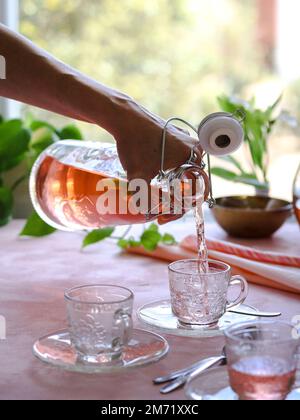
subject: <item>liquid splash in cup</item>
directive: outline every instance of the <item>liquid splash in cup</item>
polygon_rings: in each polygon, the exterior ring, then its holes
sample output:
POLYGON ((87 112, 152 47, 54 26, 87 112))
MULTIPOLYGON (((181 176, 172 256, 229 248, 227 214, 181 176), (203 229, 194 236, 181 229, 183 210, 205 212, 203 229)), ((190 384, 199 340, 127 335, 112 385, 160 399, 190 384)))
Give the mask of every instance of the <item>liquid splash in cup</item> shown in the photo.
POLYGON ((208 261, 209 270, 205 273, 199 272, 199 260, 194 260, 183 260, 175 262, 169 265, 169 280, 172 309, 175 315, 181 323, 191 325, 196 325, 204 327, 212 327, 216 325, 229 308, 230 309, 242 303, 246 300, 248 293, 248 283, 242 276, 231 276, 231 267, 224 263, 216 261, 208 261), (229 302, 228 294, 230 287, 240 285, 240 294, 236 300, 229 302))

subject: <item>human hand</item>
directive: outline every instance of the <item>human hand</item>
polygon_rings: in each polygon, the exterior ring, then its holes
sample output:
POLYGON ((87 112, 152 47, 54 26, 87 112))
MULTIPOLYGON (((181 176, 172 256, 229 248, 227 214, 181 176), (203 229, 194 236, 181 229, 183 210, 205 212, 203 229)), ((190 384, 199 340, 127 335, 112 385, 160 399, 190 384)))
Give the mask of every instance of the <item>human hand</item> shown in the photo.
MULTIPOLYGON (((115 135, 119 156, 122 164, 127 173, 129 181, 133 179, 143 179, 150 183, 158 174, 161 168, 162 140, 162 133, 166 122, 152 114, 144 108, 132 101, 128 105, 126 115, 115 135)), ((177 127, 170 125, 167 130, 165 160, 164 165, 165 169, 171 169, 176 168, 187 162, 191 154, 192 150, 194 150, 198 158, 196 162, 200 164, 202 157, 202 152, 197 139, 190 137, 188 133, 177 127)))
MULTIPOLYGON (((127 172, 128 180, 139 179, 144 179, 149 184, 158 175, 161 168, 162 142, 162 137, 165 121, 154 115, 142 107, 132 101, 128 104, 127 117, 115 135, 120 159, 123 166, 127 172)), ((196 163, 200 164, 203 156, 203 152, 199 145, 198 139, 193 138, 185 131, 177 127, 170 125, 167 130, 164 169, 171 169, 176 168, 187 162, 191 155, 192 150, 196 153, 197 158, 196 163)), ((182 215, 163 215, 158 218, 158 224, 164 224, 176 220, 183 216, 184 212, 182 215)))

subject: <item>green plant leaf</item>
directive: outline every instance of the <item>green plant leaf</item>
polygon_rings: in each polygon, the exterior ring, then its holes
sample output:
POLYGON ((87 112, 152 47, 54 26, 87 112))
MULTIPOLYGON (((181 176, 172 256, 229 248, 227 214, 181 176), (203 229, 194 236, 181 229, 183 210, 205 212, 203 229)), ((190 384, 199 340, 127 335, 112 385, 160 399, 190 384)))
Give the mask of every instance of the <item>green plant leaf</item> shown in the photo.
POLYGON ((0 190, 0 226, 2 226, 6 225, 9 221, 10 220, 13 207, 13 195, 11 190, 1 185, 0 190))
POLYGON ((58 141, 59 141, 59 137, 52 130, 47 127, 41 127, 33 132, 30 143, 30 147, 34 149, 37 153, 41 153, 43 151, 48 147, 58 141))
POLYGON ((147 231, 158 232, 159 232, 159 228, 157 224, 153 223, 147 228, 147 231))
POLYGON ((141 246, 141 242, 137 240, 133 237, 131 237, 128 239, 123 238, 118 241, 118 246, 123 249, 132 248, 133 248, 141 246))
POLYGON ((220 157, 220 159, 229 163, 235 166, 241 173, 245 173, 245 172, 242 166, 238 161, 238 160, 236 159, 232 156, 223 156, 225 157, 220 157))
POLYGON ((212 174, 219 177, 230 181, 234 181, 238 176, 239 175, 235 173, 226 169, 219 167, 215 167, 211 169, 212 174))
POLYGON ((29 144, 30 140, 30 135, 29 131, 23 128, 21 120, 11 120, 7 121, 0 125, 0 159, 3 160, 9 159, 13 159, 25 153, 28 149, 29 144))
POLYGON ((67 139, 74 140, 83 140, 83 136, 81 132, 78 127, 72 124, 66 126, 59 132, 59 136, 61 140, 67 139))
POLYGON ((268 107, 267 111, 265 113, 267 118, 269 119, 271 118, 273 113, 277 107, 278 107, 281 102, 283 98, 283 94, 282 93, 270 107, 268 107))
POLYGON ((82 247, 84 248, 93 244, 95 244, 100 242, 111 236, 115 230, 116 229, 112 227, 110 227, 102 229, 94 230, 87 235, 84 240, 83 243, 82 247))
POLYGON ((246 174, 242 176, 237 176, 234 182, 241 183, 243 184, 252 186, 258 189, 265 190, 266 190, 269 188, 269 184, 267 183, 260 182, 255 176, 247 176, 247 174, 246 174))
POLYGON ((263 132, 262 128, 265 121, 260 121, 260 114, 250 113, 249 110, 246 114, 245 127, 248 135, 251 140, 260 140, 263 136, 263 132))
POLYGON ((33 132, 29 147, 29 150, 26 155, 28 169, 30 170, 37 159, 44 150, 56 142, 59 141, 59 137, 57 136, 55 132, 51 131, 47 126, 40 128, 33 132))
POLYGON ((233 182, 240 183, 253 186, 253 187, 261 189, 268 189, 270 184, 266 183, 260 182, 257 178, 255 174, 249 174, 245 173, 242 175, 238 175, 225 169, 221 168, 212 168, 211 173, 219 177, 233 182))
POLYGON ((47 122, 39 120, 33 120, 30 124, 30 130, 34 132, 42 128, 46 128, 55 133, 57 133, 57 131, 55 127, 47 122))
POLYGON ((267 128, 267 134, 268 136, 272 133, 273 129, 277 122, 277 120, 271 120, 273 121, 269 121, 267 128))
POLYGON ((162 242, 166 245, 172 246, 177 244, 177 242, 174 236, 168 233, 165 233, 162 238, 162 242))
POLYGON ((133 237, 131 236, 128 241, 130 247, 137 247, 141 246, 141 241, 137 240, 133 237))
MULTIPOLYGON (((218 100, 221 107, 224 111, 233 113, 240 109, 245 112, 245 119, 243 123, 245 134, 245 141, 248 146, 251 158, 251 163, 257 172, 256 181, 258 176, 265 180, 268 168, 268 145, 267 141, 278 118, 274 118, 273 114, 282 99, 281 95, 267 110, 256 109, 255 100, 247 102, 223 95, 218 100)), ((234 160, 231 156, 225 159, 232 164, 241 172, 241 176, 245 176, 245 171, 238 161, 234 160)), ((223 178, 228 179, 233 178, 233 174, 227 173, 221 174, 223 178)))
POLYGON ((264 145, 262 141, 252 140, 249 139, 248 141, 250 152, 252 157, 253 163, 263 171, 265 169, 264 166, 264 154, 265 150, 264 145))
POLYGON ((141 238, 141 243, 147 251, 154 251, 157 247, 162 238, 161 234, 159 232, 152 230, 147 229, 142 235, 141 238))
POLYGON ((0 172, 4 172, 12 169, 17 166, 24 160, 25 156, 25 154, 22 154, 18 156, 13 158, 0 160, 0 172))
POLYGON ((47 236, 55 232, 57 230, 56 229, 50 226, 40 218, 38 214, 35 211, 28 219, 20 235, 21 236, 38 237, 42 237, 47 236))
POLYGON ((233 102, 230 97, 226 96, 227 95, 223 95, 217 98, 217 100, 219 105, 224 112, 232 113, 232 114, 236 113, 240 108, 241 110, 241 106, 233 102))
POLYGON ((257 167, 265 174, 267 170, 265 163, 266 159, 265 158, 268 150, 267 145, 267 139, 269 134, 271 130, 270 121, 266 115, 266 113, 260 110, 253 110, 255 111, 247 112, 246 119, 244 123, 245 131, 245 138, 248 144, 253 163, 257 167))
POLYGON ((119 247, 123 249, 128 249, 126 248, 130 247, 129 241, 125 239, 119 239, 117 243, 119 247))

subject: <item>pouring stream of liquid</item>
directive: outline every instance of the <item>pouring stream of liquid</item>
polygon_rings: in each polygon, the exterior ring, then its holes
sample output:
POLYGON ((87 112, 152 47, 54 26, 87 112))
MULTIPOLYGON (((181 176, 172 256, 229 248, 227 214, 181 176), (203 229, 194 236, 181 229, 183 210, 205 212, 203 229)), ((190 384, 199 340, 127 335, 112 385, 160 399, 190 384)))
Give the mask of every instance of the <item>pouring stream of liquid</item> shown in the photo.
POLYGON ((204 198, 198 200, 194 210, 195 216, 196 228, 198 248, 198 266, 199 280, 201 281, 204 298, 203 311, 207 317, 210 313, 207 277, 202 275, 209 273, 208 251, 206 243, 205 234, 204 216, 203 212, 204 198))

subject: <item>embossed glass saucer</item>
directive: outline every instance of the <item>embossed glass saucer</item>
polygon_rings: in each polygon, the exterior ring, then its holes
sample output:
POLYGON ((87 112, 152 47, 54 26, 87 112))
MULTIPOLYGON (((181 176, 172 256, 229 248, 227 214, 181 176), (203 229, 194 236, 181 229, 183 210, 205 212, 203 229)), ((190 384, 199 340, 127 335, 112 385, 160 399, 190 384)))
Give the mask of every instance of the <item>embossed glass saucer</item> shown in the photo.
POLYGON ((153 363, 164 357, 168 352, 169 346, 166 340, 162 337, 156 334, 142 330, 134 329, 132 333, 132 337, 128 345, 125 349, 121 357, 113 363, 106 364, 101 361, 101 356, 99 356, 99 363, 90 363, 82 361, 74 348, 71 344, 69 332, 64 330, 48 335, 39 339, 33 346, 33 352, 36 357, 42 361, 51 365, 62 368, 66 370, 82 373, 87 373, 91 374, 116 372, 153 363))
MULTIPOLYGON (((138 319, 152 329, 167 334, 179 336, 199 338, 204 337, 214 337, 223 335, 223 331, 227 328, 236 323, 244 321, 252 321, 256 319, 254 316, 241 315, 228 312, 221 318, 218 324, 211 327, 181 324, 177 317, 173 314, 170 300, 162 300, 160 301, 148 304, 138 309, 137 313, 138 319)), ((249 305, 243 304, 236 308, 252 312, 257 312, 257 309, 249 305)))
MULTIPOLYGON (((194 400, 203 401, 207 400, 232 401, 238 401, 239 399, 238 395, 234 392, 230 386, 229 381, 228 370, 226 366, 222 366, 224 367, 220 367, 208 370, 191 381, 186 385, 185 390, 186 395, 189 400, 194 400)), ((289 394, 286 400, 300 400, 300 389, 296 389, 289 394)))

